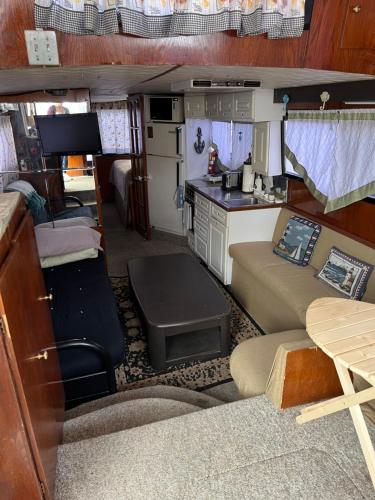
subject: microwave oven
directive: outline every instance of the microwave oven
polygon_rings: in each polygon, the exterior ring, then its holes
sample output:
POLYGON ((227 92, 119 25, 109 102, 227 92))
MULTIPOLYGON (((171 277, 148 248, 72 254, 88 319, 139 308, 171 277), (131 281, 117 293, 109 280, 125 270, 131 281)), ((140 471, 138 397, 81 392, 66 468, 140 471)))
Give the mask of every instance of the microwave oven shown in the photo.
POLYGON ((184 100, 183 96, 163 96, 165 95, 155 96, 146 96, 145 101, 146 122, 167 122, 180 123, 184 122, 184 100))

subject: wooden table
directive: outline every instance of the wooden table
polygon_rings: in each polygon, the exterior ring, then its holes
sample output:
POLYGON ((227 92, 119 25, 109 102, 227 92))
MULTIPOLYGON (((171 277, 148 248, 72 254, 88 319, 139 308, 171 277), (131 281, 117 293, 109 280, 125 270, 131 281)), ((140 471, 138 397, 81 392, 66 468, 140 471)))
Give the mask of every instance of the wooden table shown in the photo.
POLYGON ((375 399, 375 305, 346 299, 330 298, 323 298, 315 301, 308 308, 306 318, 307 331, 312 340, 329 356, 333 359, 343 389, 344 395, 312 406, 301 410, 301 415, 297 417, 297 422, 301 424, 338 411, 348 408, 352 417, 353 421, 365 458, 374 487, 375 487, 375 453, 361 409, 359 404, 375 399), (352 381, 349 370, 363 377, 372 386, 356 394, 352 381))

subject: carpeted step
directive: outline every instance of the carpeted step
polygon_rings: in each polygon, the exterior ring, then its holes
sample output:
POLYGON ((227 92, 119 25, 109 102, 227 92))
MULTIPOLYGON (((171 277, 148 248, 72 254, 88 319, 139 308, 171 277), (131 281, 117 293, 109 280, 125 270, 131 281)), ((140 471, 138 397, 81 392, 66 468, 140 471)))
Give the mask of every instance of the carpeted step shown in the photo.
POLYGON ((118 403, 132 400, 150 398, 167 399, 190 404, 198 407, 201 409, 205 409, 223 404, 223 401, 211 396, 195 391, 183 388, 159 385, 119 392, 109 396, 86 403, 65 412, 65 421, 118 403))
POLYGON ((63 444, 70 443, 105 435, 180 416, 202 410, 202 408, 188 403, 168 399, 156 398, 148 398, 121 402, 71 419, 65 422, 63 432, 63 444))

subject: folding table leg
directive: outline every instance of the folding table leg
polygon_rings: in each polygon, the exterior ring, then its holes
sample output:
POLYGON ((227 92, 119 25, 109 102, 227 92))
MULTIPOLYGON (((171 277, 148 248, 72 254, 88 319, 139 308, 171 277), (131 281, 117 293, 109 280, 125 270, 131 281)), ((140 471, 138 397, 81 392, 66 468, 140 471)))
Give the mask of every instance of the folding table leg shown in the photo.
MULTIPOLYGON (((375 489, 375 454, 373 446, 363 414, 359 405, 356 405, 349 408, 350 413, 359 439, 360 443, 374 487, 375 489)), ((337 372, 345 395, 351 395, 356 393, 348 370, 341 364, 338 361, 334 360, 337 372)))

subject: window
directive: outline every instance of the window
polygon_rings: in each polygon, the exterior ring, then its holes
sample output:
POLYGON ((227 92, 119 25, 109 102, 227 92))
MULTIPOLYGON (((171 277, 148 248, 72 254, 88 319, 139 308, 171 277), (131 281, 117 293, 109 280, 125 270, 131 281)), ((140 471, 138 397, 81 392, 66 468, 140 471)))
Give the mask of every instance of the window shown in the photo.
POLYGON ((219 154, 219 158, 225 166, 232 170, 239 168, 248 157, 252 146, 252 125, 246 123, 220 122, 212 121, 212 141, 218 146, 219 154))

